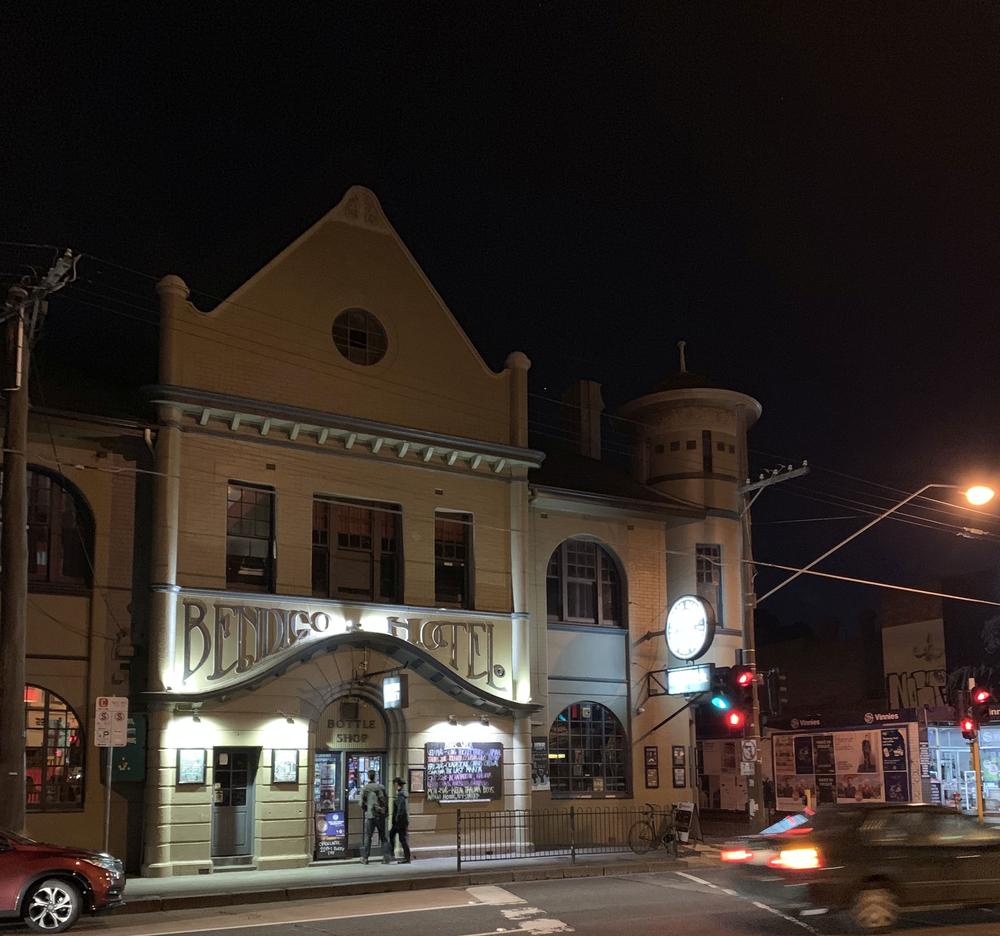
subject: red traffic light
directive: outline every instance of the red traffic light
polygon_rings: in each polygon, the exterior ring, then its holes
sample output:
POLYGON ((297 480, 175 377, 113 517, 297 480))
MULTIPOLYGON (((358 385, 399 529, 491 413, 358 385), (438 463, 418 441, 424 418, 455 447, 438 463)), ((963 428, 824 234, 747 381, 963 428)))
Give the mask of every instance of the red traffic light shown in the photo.
POLYGON ((748 669, 737 672, 735 677, 735 681, 738 686, 742 688, 746 688, 752 684, 754 679, 754 672, 748 669))
POLYGON ((991 697, 991 693, 989 690, 982 687, 976 687, 972 692, 972 699, 977 704, 982 704, 988 701, 991 697))
POLYGON ((731 710, 726 717, 726 722, 729 727, 733 729, 743 728, 745 721, 745 717, 744 713, 738 710, 731 710))
POLYGON ((974 733, 976 729, 976 725, 975 720, 969 717, 962 718, 959 724, 963 733, 974 733))

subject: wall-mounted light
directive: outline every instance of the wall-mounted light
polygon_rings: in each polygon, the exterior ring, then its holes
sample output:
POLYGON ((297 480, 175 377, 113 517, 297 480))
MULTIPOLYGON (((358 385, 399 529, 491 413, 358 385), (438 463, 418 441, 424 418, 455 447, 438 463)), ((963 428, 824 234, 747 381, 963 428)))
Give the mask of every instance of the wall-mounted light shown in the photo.
POLYGON ((199 715, 195 714, 192 716, 194 722, 199 723, 201 722, 201 719, 199 715))
POLYGON ((291 725, 295 724, 294 718, 290 716, 286 716, 286 722, 291 725))
POLYGON ((448 715, 448 721, 449 725, 456 726, 458 725, 458 718, 453 714, 448 715))
POLYGON ((484 714, 480 718, 481 724, 485 726, 489 726, 490 722, 488 716, 484 714))

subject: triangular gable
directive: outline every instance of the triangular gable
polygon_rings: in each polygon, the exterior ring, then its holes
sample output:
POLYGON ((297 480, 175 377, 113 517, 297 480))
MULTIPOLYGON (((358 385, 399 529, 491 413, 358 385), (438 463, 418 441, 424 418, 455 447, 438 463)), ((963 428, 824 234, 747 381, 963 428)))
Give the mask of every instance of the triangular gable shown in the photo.
POLYGON ((171 379, 182 386, 371 419, 443 433, 500 442, 510 440, 509 372, 492 373, 391 225, 373 192, 358 186, 350 188, 340 203, 209 313, 188 304, 173 316, 171 379), (338 349, 331 334, 336 317, 347 309, 362 309, 375 316, 388 337, 384 357, 370 367, 349 361, 338 349))

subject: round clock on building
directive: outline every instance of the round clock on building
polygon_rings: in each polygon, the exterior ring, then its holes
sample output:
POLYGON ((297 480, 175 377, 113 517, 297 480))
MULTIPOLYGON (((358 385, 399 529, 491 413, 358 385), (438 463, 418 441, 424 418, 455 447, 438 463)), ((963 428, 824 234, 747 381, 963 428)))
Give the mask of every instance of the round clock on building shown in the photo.
POLYGON ((710 605, 702 599, 694 595, 683 595, 673 602, 667 614, 665 633, 668 648, 674 656, 684 660, 694 660, 705 653, 714 639, 715 625, 714 613, 710 605))

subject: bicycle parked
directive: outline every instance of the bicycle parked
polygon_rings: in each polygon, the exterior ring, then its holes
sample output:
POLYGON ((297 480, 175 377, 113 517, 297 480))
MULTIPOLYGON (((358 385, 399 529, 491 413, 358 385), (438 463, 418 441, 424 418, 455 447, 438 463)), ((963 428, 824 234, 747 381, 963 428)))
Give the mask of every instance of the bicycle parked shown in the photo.
POLYGON ((629 828, 628 843, 632 851, 640 856, 662 846, 670 852, 674 858, 678 856, 678 840, 675 821, 675 808, 671 807, 670 811, 658 815, 654 804, 647 803, 645 807, 646 816, 638 820, 629 828))

